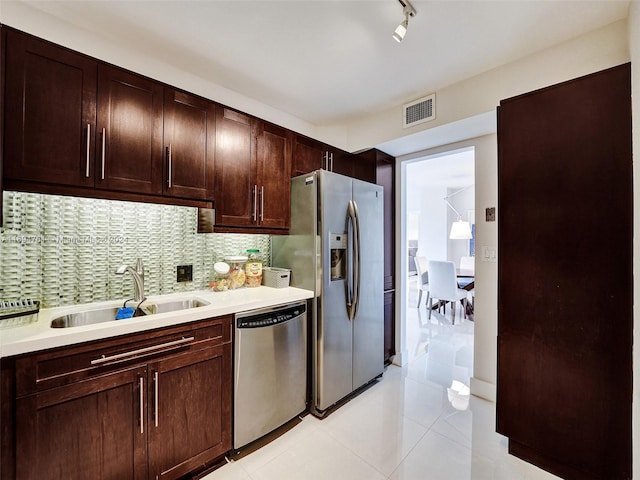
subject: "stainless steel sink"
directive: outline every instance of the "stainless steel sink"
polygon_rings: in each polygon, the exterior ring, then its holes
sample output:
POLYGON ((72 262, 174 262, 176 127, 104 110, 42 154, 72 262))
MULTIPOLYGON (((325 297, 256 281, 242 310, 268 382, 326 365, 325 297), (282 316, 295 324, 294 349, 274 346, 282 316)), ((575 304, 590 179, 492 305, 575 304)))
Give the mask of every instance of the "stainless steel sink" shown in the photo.
MULTIPOLYGON (((120 307, 113 307, 96 310, 89 310, 65 315, 56 318, 51 321, 51 328, 66 328, 100 323, 115 320, 116 314, 120 307)), ((138 308, 134 314, 134 317, 144 316, 147 313, 138 308)))
POLYGON ((194 298, 185 299, 165 302, 150 303, 142 306, 142 307, 150 313, 148 314, 156 314, 177 311, 188 309, 196 308, 208 305, 210 303, 194 298))
MULTIPOLYGON (((110 321, 114 321, 117 312, 120 307, 112 307, 96 310, 90 310, 64 315, 56 318, 51 321, 51 328, 65 328, 88 325, 110 321)), ((196 298, 187 298, 185 299, 175 300, 163 302, 143 303, 141 307, 135 310, 134 317, 157 314, 195 308, 208 305, 210 303, 196 298)))

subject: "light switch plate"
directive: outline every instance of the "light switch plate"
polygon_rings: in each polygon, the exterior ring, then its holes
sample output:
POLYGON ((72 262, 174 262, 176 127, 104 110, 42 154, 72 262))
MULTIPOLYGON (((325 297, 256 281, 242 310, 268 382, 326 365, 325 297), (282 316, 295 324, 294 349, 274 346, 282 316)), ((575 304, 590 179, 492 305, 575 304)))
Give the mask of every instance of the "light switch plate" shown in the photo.
POLYGON ((497 261, 497 250, 495 246, 483 246, 482 249, 482 254, 481 261, 484 262, 496 263, 497 261))
POLYGON ((489 207, 485 209, 485 218, 487 222, 492 222, 496 221, 495 215, 496 211, 496 207, 489 207))

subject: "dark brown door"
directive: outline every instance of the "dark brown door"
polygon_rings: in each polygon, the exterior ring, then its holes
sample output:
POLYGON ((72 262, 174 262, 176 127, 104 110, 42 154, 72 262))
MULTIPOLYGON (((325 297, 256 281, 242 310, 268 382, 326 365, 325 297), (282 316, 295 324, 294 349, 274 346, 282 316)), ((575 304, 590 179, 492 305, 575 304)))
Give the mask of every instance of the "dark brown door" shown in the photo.
POLYGON ((97 121, 98 139, 96 165, 96 187, 105 189, 150 194, 162 194, 163 136, 163 86, 151 80, 112 66, 100 64, 98 71, 98 102, 97 121))
POLYGON ((255 120, 249 116, 227 108, 219 107, 216 112, 215 191, 216 224, 226 226, 253 226, 257 220, 258 197, 259 193, 256 176, 256 130, 255 120))
POLYGON ((499 257, 498 377, 497 392, 497 431, 509 437, 510 452, 567 479, 631 479, 632 329, 633 280, 632 275, 632 189, 630 68, 628 64, 501 102, 499 109, 499 257))
POLYGON ((297 176, 311 172, 319 169, 326 168, 325 160, 326 150, 321 142, 300 135, 296 135, 294 143, 294 152, 292 176, 297 176))
POLYGON ((53 389, 17 399, 16 439, 17 443, 16 456, 17 480, 40 480, 47 479, 84 480, 88 479, 103 480, 129 479, 142 480, 147 479, 147 467, 146 446, 148 425, 140 422, 145 418, 145 387, 146 369, 139 367, 104 375, 100 377, 53 389))
POLYGON ((258 151, 259 205, 258 210, 259 214, 258 223, 262 227, 287 229, 290 223, 290 198, 291 142, 289 133, 286 129, 261 121, 258 138, 258 151))
POLYGON ((149 394, 149 454, 150 478, 177 479, 217 458, 231 449, 231 355, 230 344, 218 346, 174 356, 149 365, 149 384, 151 390, 149 394))
POLYGON ((4 155, 4 174, 7 179, 22 180, 56 184, 87 186, 94 186, 94 158, 96 115, 95 105, 97 81, 97 62, 85 56, 9 29, 6 42, 6 75, 4 155))
POLYGON ((165 88, 164 113, 164 134, 165 158, 163 190, 164 194, 177 197, 206 200, 213 200, 214 191, 213 182, 215 143, 215 104, 205 99, 169 88, 165 88))

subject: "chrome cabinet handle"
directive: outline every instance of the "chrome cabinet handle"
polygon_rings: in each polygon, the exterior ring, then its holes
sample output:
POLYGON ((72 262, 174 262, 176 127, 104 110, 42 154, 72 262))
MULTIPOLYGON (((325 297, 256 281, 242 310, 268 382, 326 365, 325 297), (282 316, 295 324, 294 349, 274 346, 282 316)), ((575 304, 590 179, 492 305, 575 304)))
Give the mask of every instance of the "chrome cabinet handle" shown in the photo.
POLYGON ((330 171, 334 172, 333 171, 333 153, 328 153, 328 156, 330 156, 330 171))
POLYGON ((139 381, 139 388, 140 414, 140 433, 144 435, 144 378, 140 376, 139 381))
POLYGON ((159 372, 155 370, 154 375, 154 419, 155 427, 158 427, 159 423, 159 405, 158 392, 159 388, 158 384, 159 380, 159 372))
POLYGON ((99 365, 116 361, 123 361, 129 359, 129 357, 134 357, 142 354, 146 354, 170 347, 182 346, 196 339, 192 336, 186 338, 182 338, 178 340, 168 342, 161 344, 143 348, 108 356, 101 356, 103 357, 91 361, 91 365, 99 365))
POLYGON ((264 186, 261 186, 260 191, 260 221, 262 224, 264 217, 264 186))
POLYGON ((86 153, 86 158, 85 177, 89 179, 90 173, 90 143, 91 129, 91 125, 89 122, 87 125, 86 153))
POLYGON ((257 222, 257 194, 258 196, 257 189, 257 185, 252 186, 252 202, 253 206, 252 211, 252 221, 253 223, 257 222))
POLYGON ((102 136, 101 157, 101 179, 104 180, 105 178, 105 163, 106 141, 106 130, 104 127, 102 130, 102 136))
POLYGON ((172 189, 172 144, 170 143, 167 149, 168 153, 168 187, 172 189))

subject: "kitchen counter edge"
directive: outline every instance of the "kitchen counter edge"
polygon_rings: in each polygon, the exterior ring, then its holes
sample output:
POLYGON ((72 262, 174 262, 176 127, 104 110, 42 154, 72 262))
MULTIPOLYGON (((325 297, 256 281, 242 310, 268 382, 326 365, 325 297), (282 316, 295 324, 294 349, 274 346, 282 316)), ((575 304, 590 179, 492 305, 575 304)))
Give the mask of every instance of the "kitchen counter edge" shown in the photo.
POLYGON ((0 358, 4 358, 54 348, 156 329, 211 318, 310 299, 314 295, 312 291, 292 287, 276 288, 262 286, 255 288, 245 288, 223 292, 212 292, 208 290, 202 290, 151 296, 146 301, 150 303, 171 301, 173 299, 196 298, 209 302, 210 305, 173 312, 169 312, 122 320, 117 320, 90 325, 66 328, 50 328, 51 320, 60 316, 85 310, 122 306, 123 300, 92 303, 43 309, 39 312, 37 321, 25 325, 0 328, 0 358))

